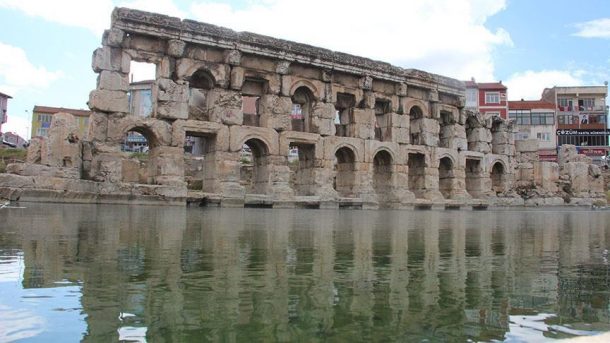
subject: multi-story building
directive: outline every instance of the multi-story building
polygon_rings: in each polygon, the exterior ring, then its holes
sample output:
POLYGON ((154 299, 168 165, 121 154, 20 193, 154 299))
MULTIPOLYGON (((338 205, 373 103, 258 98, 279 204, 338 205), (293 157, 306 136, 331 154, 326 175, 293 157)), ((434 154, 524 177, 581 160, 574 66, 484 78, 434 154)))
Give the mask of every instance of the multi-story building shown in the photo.
POLYGON ((85 138, 88 130, 89 118, 91 114, 91 111, 79 109, 74 109, 59 107, 40 106, 35 105, 32 114, 32 122, 31 137, 48 137, 48 131, 51 125, 52 116, 56 113, 62 112, 71 114, 76 118, 78 127, 78 133, 81 138, 85 138))
POLYGON ((508 101, 509 113, 509 118, 514 121, 517 132, 515 136, 515 140, 537 139, 539 143, 539 159, 549 161, 557 161, 557 151, 555 108, 557 107, 552 103, 547 102, 540 100, 521 100, 519 101, 508 101))
POLYGON ((12 132, 5 132, 2 137, 2 143, 5 145, 16 148, 22 149, 27 147, 27 141, 16 133, 12 132))
POLYGON ((488 116, 499 116, 506 119, 508 112, 507 87, 500 82, 495 82, 477 83, 474 78, 469 81, 464 81, 466 90, 466 108, 475 111, 477 111, 488 116))
POLYGON ((607 84, 600 86, 556 87, 544 89, 542 96, 543 100, 555 104, 557 111, 557 145, 567 144, 576 145, 580 153, 590 156, 596 161, 600 161, 608 155, 608 137, 609 133, 607 125, 608 108, 606 101, 608 90, 607 84))
POLYGON ((12 97, 6 94, 0 92, 0 133, 2 133, 2 124, 6 123, 7 121, 7 111, 8 99, 12 99, 12 97))

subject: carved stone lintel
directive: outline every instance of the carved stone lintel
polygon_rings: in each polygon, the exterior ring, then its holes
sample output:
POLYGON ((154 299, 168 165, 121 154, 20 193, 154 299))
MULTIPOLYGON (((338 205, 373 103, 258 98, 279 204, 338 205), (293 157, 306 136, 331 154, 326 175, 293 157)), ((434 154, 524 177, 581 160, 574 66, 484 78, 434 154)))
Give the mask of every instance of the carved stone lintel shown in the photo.
POLYGON ((172 39, 173 40, 169 40, 167 48, 167 54, 173 57, 182 57, 186 44, 185 42, 180 40, 172 39))
POLYGON ((332 71, 330 70, 323 70, 322 75, 322 81, 325 82, 332 82, 332 71))
POLYGON ((241 52, 237 50, 226 50, 224 53, 224 57, 225 63, 229 64, 233 66, 239 66, 241 63, 241 52))
POLYGON ((372 88, 373 78, 370 76, 366 75, 360 79, 360 88, 364 90, 371 90, 372 88))
POLYGON ((281 75, 285 75, 289 73, 290 63, 291 62, 285 61, 279 61, 276 66, 276 72, 281 75))

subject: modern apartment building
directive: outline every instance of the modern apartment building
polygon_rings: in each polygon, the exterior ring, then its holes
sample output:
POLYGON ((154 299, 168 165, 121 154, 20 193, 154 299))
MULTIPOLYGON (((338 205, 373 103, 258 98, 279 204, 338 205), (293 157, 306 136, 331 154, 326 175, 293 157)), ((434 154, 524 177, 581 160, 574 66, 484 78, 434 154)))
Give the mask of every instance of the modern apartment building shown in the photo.
POLYGON ((464 81, 466 94, 466 108, 472 110, 485 114, 488 116, 499 116, 503 118, 507 118, 508 110, 507 91, 507 87, 500 82, 495 82, 477 83, 474 78, 469 81, 464 81))
POLYGON ((52 116, 57 113, 63 112, 72 114, 76 118, 78 127, 78 133, 81 138, 85 138, 88 130, 89 118, 92 111, 80 109, 74 109, 59 107, 40 106, 36 105, 33 109, 32 114, 32 122, 31 137, 48 137, 48 131, 51 125, 52 116))
POLYGON ((509 118, 514 120, 516 131, 515 140, 537 139, 539 143, 539 159, 547 161, 557 161, 556 121, 556 106, 552 103, 540 100, 522 100, 518 101, 508 101, 509 113, 509 118))
POLYGON ((606 100, 608 93, 607 83, 602 86, 556 87, 544 89, 542 96, 543 100, 555 104, 557 111, 557 145, 572 144, 578 147, 579 152, 589 156, 598 161, 608 155, 609 131, 607 125, 608 107, 606 100))

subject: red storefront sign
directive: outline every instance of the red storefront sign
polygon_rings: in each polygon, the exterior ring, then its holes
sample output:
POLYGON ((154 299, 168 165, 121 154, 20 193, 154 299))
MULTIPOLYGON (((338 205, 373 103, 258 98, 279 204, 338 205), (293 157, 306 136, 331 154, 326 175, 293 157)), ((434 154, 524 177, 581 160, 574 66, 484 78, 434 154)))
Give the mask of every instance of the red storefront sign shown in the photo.
POLYGON ((605 156, 606 154, 607 149, 603 148, 585 148, 577 147, 578 153, 583 154, 589 156, 605 156))

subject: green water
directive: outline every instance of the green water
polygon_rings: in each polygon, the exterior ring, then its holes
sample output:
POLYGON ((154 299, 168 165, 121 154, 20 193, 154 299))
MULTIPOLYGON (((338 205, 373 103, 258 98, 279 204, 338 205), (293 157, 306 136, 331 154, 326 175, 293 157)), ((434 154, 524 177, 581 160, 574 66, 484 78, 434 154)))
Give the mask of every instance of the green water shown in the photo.
POLYGON ((0 208, 0 341, 57 342, 113 342, 117 341, 180 342, 257 342, 280 341, 315 342, 401 341, 406 342, 537 341, 610 331, 610 269, 602 250, 610 246, 610 211, 540 210, 518 211, 354 211, 184 208, 21 204, 28 208, 0 208))

